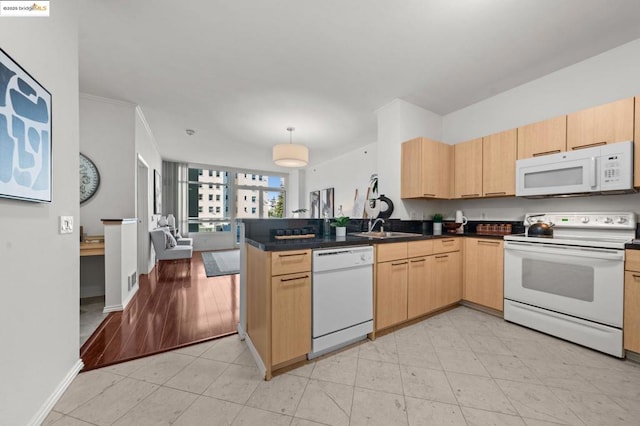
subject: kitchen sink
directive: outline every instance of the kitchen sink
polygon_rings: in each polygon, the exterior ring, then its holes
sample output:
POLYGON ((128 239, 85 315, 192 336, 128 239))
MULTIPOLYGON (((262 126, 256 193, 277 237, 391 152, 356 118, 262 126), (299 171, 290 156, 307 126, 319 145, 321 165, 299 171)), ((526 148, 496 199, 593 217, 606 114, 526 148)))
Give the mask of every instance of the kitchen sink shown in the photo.
POLYGON ((419 233, 395 232, 377 232, 371 231, 373 232, 367 232, 351 233, 351 235, 355 236, 371 238, 380 239, 392 238, 415 237, 422 237, 423 235, 419 233))

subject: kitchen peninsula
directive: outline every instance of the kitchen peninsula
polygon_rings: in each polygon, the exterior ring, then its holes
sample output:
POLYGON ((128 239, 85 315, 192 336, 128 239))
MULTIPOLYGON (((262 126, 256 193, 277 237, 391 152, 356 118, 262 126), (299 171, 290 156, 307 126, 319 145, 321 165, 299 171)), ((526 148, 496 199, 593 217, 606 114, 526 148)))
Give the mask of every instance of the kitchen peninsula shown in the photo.
MULTIPOLYGON (((493 264, 493 272, 486 274, 487 280, 475 280, 465 283, 463 269, 469 267, 474 273, 481 264, 488 269, 492 266, 478 260, 489 256, 502 260, 502 236, 479 236, 474 233, 433 236, 429 227, 427 234, 416 233, 412 236, 399 236, 392 238, 370 238, 352 235, 361 229, 357 223, 345 238, 330 237, 277 240, 273 238, 273 230, 261 228, 258 221, 247 220, 245 232, 246 332, 247 342, 265 379, 269 380, 274 372, 305 361, 311 349, 312 250, 356 246, 372 246, 374 254, 373 277, 373 297, 374 327, 368 338, 374 339, 377 333, 387 331, 456 305, 468 295, 469 301, 495 314, 502 314, 502 275, 500 262, 493 264), (478 254, 477 247, 496 253, 478 254), (465 262, 465 250, 473 256, 465 262), (478 245, 476 241, 486 241, 490 244, 478 245)), ((285 220, 276 226, 300 229, 317 225, 319 221, 312 219, 285 220)), ((393 228, 408 232, 423 228, 419 221, 393 221, 393 228)))

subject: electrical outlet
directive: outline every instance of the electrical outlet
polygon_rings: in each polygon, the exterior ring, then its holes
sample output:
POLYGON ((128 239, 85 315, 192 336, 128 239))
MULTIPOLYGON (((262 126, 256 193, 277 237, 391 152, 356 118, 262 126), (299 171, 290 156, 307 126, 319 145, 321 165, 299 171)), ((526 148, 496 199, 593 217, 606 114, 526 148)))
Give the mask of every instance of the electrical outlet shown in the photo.
POLYGON ((59 233, 62 234, 68 234, 73 233, 73 216, 60 216, 59 227, 59 233))

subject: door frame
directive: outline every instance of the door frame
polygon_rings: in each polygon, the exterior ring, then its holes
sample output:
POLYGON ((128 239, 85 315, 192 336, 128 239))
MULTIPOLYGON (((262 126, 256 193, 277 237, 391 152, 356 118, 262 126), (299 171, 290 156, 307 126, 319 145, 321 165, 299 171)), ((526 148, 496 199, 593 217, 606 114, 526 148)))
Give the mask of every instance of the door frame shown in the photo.
POLYGON ((137 155, 136 182, 136 215, 138 223, 137 234, 137 264, 138 274, 149 274, 150 243, 149 236, 149 220, 150 216, 149 211, 149 165, 139 153, 137 155))

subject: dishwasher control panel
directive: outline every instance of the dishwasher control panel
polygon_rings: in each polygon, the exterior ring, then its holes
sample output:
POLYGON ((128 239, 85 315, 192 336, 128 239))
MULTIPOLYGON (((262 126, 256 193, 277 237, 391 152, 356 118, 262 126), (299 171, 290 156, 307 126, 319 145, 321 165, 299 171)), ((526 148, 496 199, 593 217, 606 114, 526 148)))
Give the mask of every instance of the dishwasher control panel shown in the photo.
POLYGON ((315 272, 362 266, 369 266, 374 264, 373 246, 354 246, 352 247, 338 247, 334 248, 313 250, 313 256, 312 270, 315 272))

